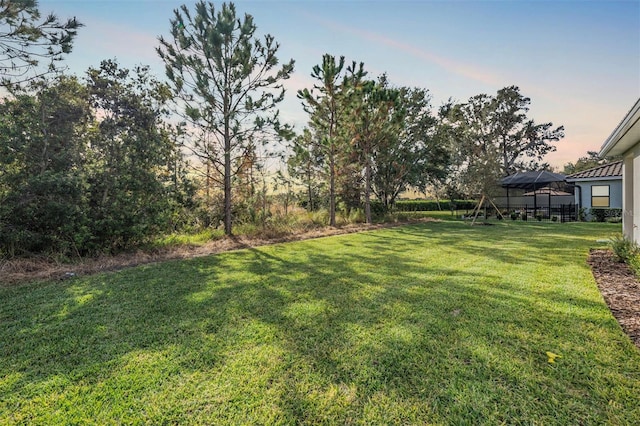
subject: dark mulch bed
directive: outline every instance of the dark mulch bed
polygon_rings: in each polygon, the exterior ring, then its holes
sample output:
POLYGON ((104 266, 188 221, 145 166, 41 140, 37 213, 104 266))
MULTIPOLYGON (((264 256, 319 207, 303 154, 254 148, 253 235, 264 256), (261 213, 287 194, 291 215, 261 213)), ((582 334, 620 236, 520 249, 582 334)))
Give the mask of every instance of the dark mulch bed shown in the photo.
POLYGON ((626 264, 619 262, 614 254, 610 250, 592 249, 588 261, 600 290, 613 315, 638 348, 640 348, 640 283, 638 279, 626 264))

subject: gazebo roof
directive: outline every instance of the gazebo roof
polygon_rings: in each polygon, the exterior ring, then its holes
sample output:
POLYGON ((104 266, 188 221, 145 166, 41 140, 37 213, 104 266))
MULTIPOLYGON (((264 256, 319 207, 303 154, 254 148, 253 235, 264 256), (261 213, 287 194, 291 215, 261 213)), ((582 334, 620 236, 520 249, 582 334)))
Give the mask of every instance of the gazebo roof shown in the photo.
POLYGON ((522 195, 525 196, 542 195, 561 196, 570 196, 574 195, 567 192, 547 187, 543 187, 534 191, 527 192, 522 195))
POLYGON ((500 183, 502 187, 509 188, 532 189, 536 189, 554 182, 564 182, 567 177, 563 174, 554 173, 547 171, 530 171, 526 172, 519 172, 501 179, 500 183))

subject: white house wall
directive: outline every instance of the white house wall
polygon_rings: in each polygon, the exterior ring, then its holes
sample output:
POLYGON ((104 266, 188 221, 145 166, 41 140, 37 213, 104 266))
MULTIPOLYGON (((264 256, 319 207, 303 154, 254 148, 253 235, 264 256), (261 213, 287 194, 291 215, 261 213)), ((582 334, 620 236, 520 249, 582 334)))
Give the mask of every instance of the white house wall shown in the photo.
POLYGON ((625 184, 623 202, 623 233, 627 238, 632 239, 640 244, 640 143, 624 155, 623 174, 623 178, 625 184))

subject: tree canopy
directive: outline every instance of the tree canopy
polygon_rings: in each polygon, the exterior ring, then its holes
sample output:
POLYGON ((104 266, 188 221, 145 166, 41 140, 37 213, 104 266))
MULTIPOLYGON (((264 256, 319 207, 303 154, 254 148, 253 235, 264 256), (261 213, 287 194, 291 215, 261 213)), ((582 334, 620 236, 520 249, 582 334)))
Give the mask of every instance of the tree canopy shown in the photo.
POLYGON ((587 155, 579 158, 575 163, 570 162, 564 165, 562 173, 566 175, 570 175, 586 170, 613 162, 619 160, 616 158, 601 158, 597 152, 593 151, 587 151, 587 155))
POLYGON ((243 158, 252 151, 254 144, 266 140, 268 131, 275 130, 275 137, 280 129, 276 105, 284 99, 283 81, 293 72, 294 60, 280 66, 276 55, 279 47, 273 36, 267 34, 262 39, 256 35, 256 26, 251 15, 247 14, 241 19, 237 18, 235 5, 224 3, 218 11, 211 2, 198 1, 193 12, 185 4, 174 11, 174 18, 170 20, 172 41, 160 37, 157 52, 166 65, 166 72, 175 96, 179 99, 178 111, 199 133, 191 146, 193 153, 216 170, 224 192, 224 222, 226 235, 232 234, 232 179, 240 170, 243 158))
POLYGON ((495 96, 482 94, 471 97, 466 103, 448 103, 440 110, 444 125, 453 144, 453 154, 455 158, 455 166, 452 180, 465 192, 471 195, 487 194, 492 188, 500 177, 507 176, 517 171, 532 170, 549 166, 541 162, 549 152, 553 152, 556 148, 553 144, 564 137, 564 126, 554 128, 552 123, 537 124, 527 116, 531 100, 521 94, 518 86, 510 86, 499 90, 495 96))
POLYGON ((51 13, 42 19, 37 0, 0 0, 0 85, 5 86, 31 80, 55 70, 65 54, 71 52, 73 41, 79 28, 83 26, 75 17, 61 22, 58 17, 51 13), (42 60, 49 61, 46 68, 39 67, 42 60))

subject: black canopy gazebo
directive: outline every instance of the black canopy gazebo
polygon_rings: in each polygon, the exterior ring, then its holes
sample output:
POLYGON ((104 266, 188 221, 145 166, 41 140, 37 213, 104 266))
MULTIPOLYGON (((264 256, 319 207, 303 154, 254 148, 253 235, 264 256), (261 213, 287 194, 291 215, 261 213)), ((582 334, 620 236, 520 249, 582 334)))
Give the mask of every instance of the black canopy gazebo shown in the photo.
MULTIPOLYGON (((535 194, 536 191, 544 187, 551 188, 551 184, 555 184, 559 187, 561 183, 565 182, 566 177, 564 174, 554 173, 547 171, 529 171, 525 172, 519 172, 502 178, 500 182, 501 186, 507 190, 507 209, 509 209, 509 188, 518 189, 529 190, 534 192, 534 215, 537 210, 537 198, 535 194)), ((551 206, 551 190, 548 191, 549 199, 549 206, 551 206)))

